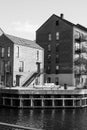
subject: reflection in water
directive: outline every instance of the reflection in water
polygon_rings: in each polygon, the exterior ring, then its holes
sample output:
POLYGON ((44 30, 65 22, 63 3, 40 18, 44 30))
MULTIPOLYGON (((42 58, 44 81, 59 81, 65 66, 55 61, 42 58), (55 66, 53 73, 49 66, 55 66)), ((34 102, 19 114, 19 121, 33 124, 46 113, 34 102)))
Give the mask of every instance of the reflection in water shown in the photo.
MULTIPOLYGON (((4 109, 0 109, 0 122, 6 122, 14 124, 18 124, 19 125, 28 127, 41 128, 45 130, 86 130, 87 128, 87 108, 83 109, 52 109, 54 110, 46 109, 23 109, 25 110, 21 109, 17 110, 18 109, 6 109, 2 108, 4 109)), ((0 130, 10 130, 12 129, 2 128, 0 125, 0 130)), ((14 130, 13 128, 12 130, 14 130)))

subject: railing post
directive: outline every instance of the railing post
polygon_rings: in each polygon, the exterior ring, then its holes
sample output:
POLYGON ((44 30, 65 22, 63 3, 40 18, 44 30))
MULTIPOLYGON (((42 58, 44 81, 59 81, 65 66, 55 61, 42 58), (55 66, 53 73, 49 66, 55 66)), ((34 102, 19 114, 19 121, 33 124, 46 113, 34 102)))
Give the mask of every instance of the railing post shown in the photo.
POLYGON ((35 106, 34 105, 33 103, 33 99, 31 99, 31 107, 35 106))

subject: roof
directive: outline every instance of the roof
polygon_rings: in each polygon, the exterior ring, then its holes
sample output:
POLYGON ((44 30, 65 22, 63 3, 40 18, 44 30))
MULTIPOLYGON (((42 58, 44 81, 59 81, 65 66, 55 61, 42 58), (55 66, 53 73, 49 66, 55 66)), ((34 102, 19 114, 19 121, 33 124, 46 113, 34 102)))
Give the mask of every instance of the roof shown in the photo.
POLYGON ((41 25, 37 30, 37 31, 43 27, 52 17, 56 17, 61 20, 72 26, 77 26, 75 24, 65 19, 58 16, 54 14, 52 16, 48 18, 48 20, 41 25))
POLYGON ((72 26, 75 26, 75 24, 65 19, 58 16, 54 14, 54 15, 63 21, 72 26))
POLYGON ((38 44, 31 40, 26 40, 28 39, 21 38, 7 34, 4 35, 11 40, 14 44, 16 44, 29 47, 38 49, 43 50, 43 48, 38 45, 38 44))
POLYGON ((40 27, 37 31, 43 27, 49 20, 50 19, 53 17, 57 17, 59 19, 63 21, 71 26, 74 26, 85 31, 87 31, 87 28, 79 24, 75 24, 63 18, 61 18, 61 17, 54 14, 41 26, 40 27))
POLYGON ((85 31, 87 31, 87 28, 80 24, 77 24, 76 26, 81 29, 85 31))

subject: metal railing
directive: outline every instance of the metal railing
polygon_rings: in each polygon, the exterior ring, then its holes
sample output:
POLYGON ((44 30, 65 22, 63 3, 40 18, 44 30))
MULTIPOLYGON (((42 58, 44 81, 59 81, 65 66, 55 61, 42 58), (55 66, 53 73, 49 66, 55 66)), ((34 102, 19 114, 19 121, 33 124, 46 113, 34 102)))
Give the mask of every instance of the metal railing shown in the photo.
POLYGON ((27 130, 43 130, 41 129, 40 129, 28 127, 21 126, 12 124, 0 122, 0 126, 4 126, 7 127, 20 129, 27 130))

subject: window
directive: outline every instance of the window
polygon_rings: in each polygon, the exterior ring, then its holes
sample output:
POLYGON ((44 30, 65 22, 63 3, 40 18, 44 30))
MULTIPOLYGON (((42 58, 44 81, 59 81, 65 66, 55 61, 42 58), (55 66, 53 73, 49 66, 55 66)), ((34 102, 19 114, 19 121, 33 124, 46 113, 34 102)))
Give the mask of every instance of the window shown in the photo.
POLYGON ((59 40, 59 32, 56 32, 56 40, 59 40))
POLYGON ((51 72, 51 67, 49 66, 47 66, 47 73, 50 74, 51 72))
POLYGON ((59 66, 57 64, 56 66, 56 74, 58 74, 59 70, 59 66))
POLYGON ((51 41, 52 39, 52 38, 51 34, 48 34, 48 40, 51 41))
POLYGON ((60 25, 59 24, 59 20, 56 21, 56 26, 60 25))
POLYGON ((49 43, 48 47, 48 51, 51 51, 51 45, 49 43))
POLYGON ((37 51, 37 62, 39 59, 39 51, 37 51))
POLYGON ((47 83, 51 83, 51 78, 49 76, 47 79, 47 83))
POLYGON ((22 61, 20 61, 19 66, 19 72, 23 72, 24 70, 24 62, 22 61))
POLYGON ((17 46, 16 50, 17 48, 16 52, 16 56, 19 58, 19 46, 17 46))
POLYGON ((55 84, 58 85, 59 84, 59 80, 57 76, 55 79, 55 84))
POLYGON ((5 48, 2 48, 1 52, 1 56, 4 57, 5 52, 5 48))
POLYGON ((9 60, 5 65, 5 71, 7 72, 11 72, 11 64, 9 60))
POLYGON ((47 58, 49 64, 51 61, 51 55, 49 54, 47 58))
POLYGON ((57 70, 59 70, 59 66, 57 64, 56 69, 57 70))
POLYGON ((59 55, 57 53, 56 58, 56 63, 59 63, 59 55))
POLYGON ((60 51, 59 50, 59 43, 56 43, 56 52, 60 51))
POLYGON ((77 40, 80 36, 80 32, 76 31, 75 33, 75 37, 77 40))
POLYGON ((8 57, 10 57, 10 47, 8 47, 8 57))
POLYGON ((75 43, 75 50, 81 49, 80 48, 80 47, 79 43, 75 43))
POLYGON ((5 64, 3 60, 1 60, 0 63, 0 72, 3 77, 5 70, 5 65, 4 67, 5 64))

